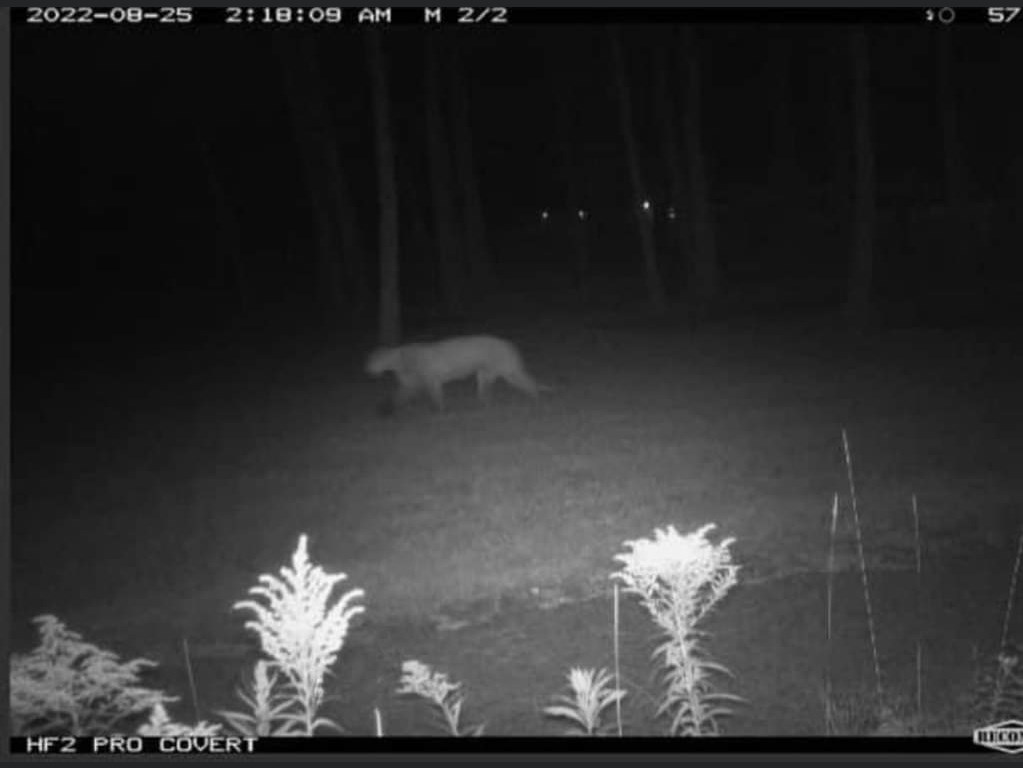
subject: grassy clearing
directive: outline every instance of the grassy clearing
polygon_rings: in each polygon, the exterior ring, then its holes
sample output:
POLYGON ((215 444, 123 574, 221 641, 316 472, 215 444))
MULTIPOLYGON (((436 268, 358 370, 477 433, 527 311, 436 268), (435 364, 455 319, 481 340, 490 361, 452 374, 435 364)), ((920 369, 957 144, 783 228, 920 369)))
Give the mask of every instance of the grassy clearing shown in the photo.
MULTIPOLYGON (((586 642, 587 655, 554 661, 550 638, 584 627, 611 648, 610 610, 585 598, 609 597, 608 564, 619 543, 669 521, 686 531, 713 520, 731 536, 744 579, 721 615, 710 618, 721 657, 737 676, 735 691, 754 703, 734 720, 746 732, 824 732, 824 578, 831 497, 847 483, 839 429, 848 424, 856 465, 864 554, 872 576, 876 639, 870 644, 860 582, 835 581, 836 635, 865 642, 866 654, 833 671, 836 702, 874 667, 872 644, 891 686, 916 711, 916 638, 936 667, 978 642, 978 663, 958 665, 972 678, 993 675, 1005 596, 963 599, 991 604, 991 619, 957 619, 949 596, 962 586, 957 557, 972 550, 1002 567, 992 554, 1013 545, 1022 486, 1012 456, 1021 439, 1005 417, 1015 402, 997 352, 926 336, 891 337, 877 347, 852 350, 821 330, 764 329, 690 335, 567 331, 556 342, 522 338, 531 366, 560 389, 535 407, 501 390, 491 411, 477 409, 470 389, 452 394, 452 413, 440 418, 424 412, 383 423, 369 417, 377 392, 329 354, 309 354, 316 364, 243 366, 245 383, 215 360, 197 360, 193 391, 100 377, 101 388, 77 393, 97 405, 52 402, 45 423, 19 425, 37 440, 14 466, 15 647, 31 647, 28 618, 42 610, 70 617, 91 638, 126 640, 128 649, 180 665, 181 637, 194 639, 197 686, 232 694, 236 672, 214 673, 211 660, 222 642, 232 671, 248 652, 246 636, 224 610, 300 531, 307 529, 327 568, 342 567, 370 597, 364 631, 414 639, 436 651, 430 659, 464 683, 470 703, 487 712, 488 733, 541 730, 546 696, 571 669, 611 669, 613 659, 586 642), (541 614, 570 625, 555 633, 513 599, 563 591, 565 584, 579 585, 575 603, 541 614), (898 601, 915 591, 916 541, 924 541, 924 599, 932 609, 930 627, 913 627, 898 601), (502 700, 491 691, 497 679, 513 676, 506 659, 538 669, 502 700), (435 640, 428 626, 461 605, 469 626, 435 640), (776 579, 804 572, 814 581, 799 594, 783 591, 776 579), (473 624, 483 603, 497 609, 489 629, 473 624), (915 537, 909 503, 914 491, 919 499, 921 536, 915 537), (774 603, 771 611, 749 604, 754 589, 774 603), (794 635, 808 636, 808 656, 791 649, 794 635)), ((644 666, 652 647, 635 611, 623 628, 623 673, 629 680, 632 734, 653 714, 657 688, 644 666)), ((386 650, 386 658, 373 664, 353 631, 351 651, 366 671, 343 671, 361 692, 393 689, 403 653, 419 654, 397 640, 365 642, 386 650)), ((836 569, 860 569, 858 548, 843 516, 835 545, 836 569)), ((835 714, 835 731, 871 730, 871 717, 835 714)), ((924 675, 924 708, 933 713, 940 680, 924 675)), ((1008 565, 989 582, 1002 590, 1008 565)), ((859 696, 877 698, 870 685, 859 696)))
MULTIPOLYGON (((303 533, 288 565, 277 576, 265 574, 233 608, 255 615, 244 626, 259 638, 261 656, 253 665, 250 682, 236 693, 243 709, 216 711, 221 723, 201 720, 195 678, 189 665, 194 724, 179 722, 166 709, 180 699, 144 685, 143 671, 157 665, 144 657, 122 662, 116 654, 86 641, 53 615, 36 617, 40 643, 29 653, 11 656, 11 728, 14 735, 172 735, 311 736, 346 732, 338 722, 321 713, 328 696, 326 682, 337 662, 355 618, 365 611, 362 589, 351 589, 335 599, 335 590, 348 576, 328 573, 310 560, 303 533)), ((716 736, 745 699, 720 688, 731 672, 710 656, 704 620, 738 583, 739 566, 731 559, 732 538, 713 543, 706 535, 716 526, 706 525, 683 536, 672 526, 656 530, 652 537, 626 541, 614 579, 638 599, 662 639, 649 656, 660 679, 653 719, 666 721, 668 735, 716 736)), ((1019 654, 1009 636, 1023 546, 1022 531, 1006 600, 999 652, 993 660, 975 655, 973 685, 936 714, 923 708, 924 659, 918 639, 914 710, 903 686, 892 686, 882 674, 865 566, 861 574, 875 684, 835 689, 832 671, 833 573, 827 575, 823 721, 827 735, 914 735, 969 732, 970 728, 1018 717, 1023 708, 1023 677, 1019 669, 1019 654)), ((614 672, 576 667, 569 673, 571 695, 556 695, 543 715, 572 722, 575 735, 626 735, 621 706, 631 687, 620 671, 618 594, 615 590, 614 672), (613 705, 614 724, 606 722, 613 705)), ((432 705, 440 731, 454 737, 485 735, 486 722, 463 723, 463 687, 421 661, 404 660, 397 694, 418 697, 432 705)), ((376 735, 385 735, 380 707, 373 709, 376 735)), ((832 519, 837 520, 837 494, 832 519)))

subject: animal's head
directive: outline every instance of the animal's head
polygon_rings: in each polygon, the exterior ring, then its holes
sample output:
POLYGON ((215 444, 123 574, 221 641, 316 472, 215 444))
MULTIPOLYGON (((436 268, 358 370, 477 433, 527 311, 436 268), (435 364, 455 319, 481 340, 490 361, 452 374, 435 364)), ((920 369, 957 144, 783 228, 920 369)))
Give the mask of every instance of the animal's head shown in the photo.
POLYGON ((369 355, 366 362, 365 368, 366 374, 377 377, 394 368, 394 353, 392 349, 386 348, 378 348, 369 355))

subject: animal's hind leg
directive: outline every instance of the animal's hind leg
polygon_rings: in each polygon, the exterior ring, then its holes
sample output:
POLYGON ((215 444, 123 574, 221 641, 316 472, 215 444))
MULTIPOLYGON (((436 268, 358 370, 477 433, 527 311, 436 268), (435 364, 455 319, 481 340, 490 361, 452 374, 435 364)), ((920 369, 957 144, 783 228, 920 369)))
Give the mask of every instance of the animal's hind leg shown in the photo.
POLYGON ((443 412, 444 408, 443 385, 438 382, 434 382, 427 385, 427 390, 435 409, 439 412, 443 412))

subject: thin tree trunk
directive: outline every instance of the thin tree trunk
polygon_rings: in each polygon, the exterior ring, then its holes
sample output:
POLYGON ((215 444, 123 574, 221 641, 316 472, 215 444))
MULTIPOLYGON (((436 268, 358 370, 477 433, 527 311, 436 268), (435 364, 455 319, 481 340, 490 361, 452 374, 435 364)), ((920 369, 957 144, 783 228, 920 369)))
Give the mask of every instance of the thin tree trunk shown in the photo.
POLYGON ((450 315, 462 312, 463 264, 455 210, 450 152, 444 124, 443 98, 438 47, 433 35, 427 37, 425 49, 426 61, 426 118, 428 141, 428 153, 435 231, 438 242, 438 254, 441 277, 441 290, 445 313, 450 315))
POLYGON ((572 263, 570 267, 576 290, 585 297, 589 282, 590 258, 590 229, 593 223, 590 219, 592 212, 586 208, 586 196, 582 192, 580 180, 583 176, 583 160, 577 144, 577 128, 574 117, 573 84, 558 60, 551 60, 548 68, 551 73, 548 83, 555 106, 555 129, 556 145, 560 150, 557 159, 557 176, 564 195, 564 211, 558 214, 556 228, 560 233, 562 220, 568 229, 569 245, 572 255, 572 263))
POLYGON ((585 205, 579 189, 579 185, 575 179, 577 171, 572 171, 567 186, 570 198, 573 202, 568 211, 569 219, 567 223, 571 230, 571 236, 573 260, 573 277, 576 289, 581 297, 586 297, 589 289, 590 279, 591 244, 591 231, 593 224, 591 220, 592 212, 585 205))
POLYGON ((682 32, 684 64, 686 73, 685 106, 683 118, 683 131, 685 143, 686 163, 690 173, 690 196, 694 249, 690 262, 692 273, 689 283, 689 295, 695 313, 700 314, 707 312, 717 298, 719 290, 719 271, 717 259, 716 229, 704 157, 702 133, 702 118, 701 69, 696 37, 690 29, 684 28, 682 32))
POLYGON ((206 175, 212 199, 216 228, 215 236, 217 257, 221 260, 220 269, 227 275, 229 284, 235 293, 235 298, 243 309, 249 306, 252 299, 246 271, 241 256, 241 230, 236 211, 225 188, 208 143, 193 120, 189 120, 206 175))
MULTIPOLYGON (((945 27, 937 31, 937 106, 941 126, 945 215, 945 220, 951 229, 952 246, 949 250, 956 262, 952 263, 953 274, 960 274, 972 255, 973 245, 970 234, 972 224, 968 209, 966 169, 959 134, 958 114, 952 51, 951 28, 945 27)), ((942 267, 936 265, 939 272, 942 267)))
POLYGON ((945 202, 954 212, 962 205, 966 197, 962 150, 959 138, 957 103, 954 85, 951 45, 951 30, 945 26, 937 33, 937 89, 938 111, 940 118, 943 153, 944 190, 945 202))
POLYGON ((772 95, 770 102, 771 134, 772 151, 770 173, 772 185, 782 190, 795 191, 789 188, 793 185, 796 168, 796 145, 792 114, 792 40, 786 34, 786 28, 773 26, 768 28, 777 41, 769 51, 767 60, 769 85, 772 95))
POLYGON ((359 217, 346 180, 345 168, 335 139, 336 127, 322 96, 325 91, 323 80, 316 62, 309 48, 303 47, 299 53, 313 98, 310 102, 310 110, 322 135, 324 178, 329 210, 333 210, 333 216, 340 239, 340 251, 331 257, 339 262, 342 284, 342 292, 349 316, 362 318, 369 303, 369 282, 367 272, 370 259, 360 234, 359 217))
POLYGON ((292 123, 313 217, 312 226, 316 242, 314 268, 320 300, 328 311, 333 311, 344 304, 344 282, 338 255, 337 233, 330 205, 326 199, 322 154, 327 142, 326 128, 313 106, 317 97, 307 78, 301 75, 303 52, 283 38, 275 43, 286 79, 285 92, 289 105, 289 113, 292 123))
POLYGON ((652 219, 640 209, 639 203, 646 196, 641 169, 641 160, 634 132, 631 99, 622 47, 617 30, 608 27, 608 34, 612 56, 612 68, 618 100, 620 124, 624 141, 631 184, 635 201, 634 212, 639 232, 648 300, 654 315, 663 315, 667 309, 667 303, 658 264, 652 219))
POLYGON ((368 67, 370 77, 377 153, 378 193, 380 216, 379 228, 380 272, 378 332, 382 344, 394 344, 399 340, 401 324, 399 254, 398 205, 393 136, 391 129, 386 65, 379 31, 369 28, 366 32, 368 67))
MULTIPOLYGON (((848 100, 849 90, 848 53, 839 46, 833 46, 824 54, 830 73, 828 84, 829 93, 827 114, 833 162, 829 181, 831 198, 834 202, 836 214, 843 222, 848 220, 847 211, 850 198, 849 189, 851 185, 850 174, 850 151, 851 139, 848 127, 848 100)), ((831 34, 845 34, 845 32, 837 32, 831 34)))
POLYGON ((426 308, 432 311, 441 305, 440 287, 439 260, 436 256, 436 242, 430 230, 426 215, 427 206, 422 202, 416 180, 407 175, 402 178, 399 190, 407 236, 404 248, 407 253, 417 254, 418 258, 406 265, 405 278, 406 282, 417 286, 414 296, 409 297, 410 304, 414 300, 418 309, 426 308))
POLYGON ((871 322, 871 294, 876 222, 876 202, 874 154, 871 132, 871 119, 869 85, 869 48, 864 28, 858 26, 852 30, 850 37, 850 50, 853 68, 853 82, 855 154, 854 245, 848 279, 848 291, 845 310, 847 321, 854 330, 865 330, 871 322))
POLYGON ((689 270, 688 263, 693 249, 691 242, 691 227, 686 224, 691 214, 691 205, 688 199, 686 169, 682 164, 680 150, 678 144, 673 95, 668 86, 668 73, 672 70, 670 54, 666 51, 656 69, 654 85, 654 101, 661 132, 661 148, 669 179, 669 191, 675 214, 674 220, 669 220, 667 226, 674 235, 666 252, 670 259, 674 259, 677 265, 674 273, 668 275, 669 283, 674 280, 685 281, 689 270))
POLYGON ((470 270, 469 277, 476 289, 473 294, 480 297, 493 286, 494 274, 493 258, 489 247, 478 175, 475 164, 469 95, 457 49, 452 48, 449 65, 453 110, 456 170, 463 203, 463 217, 466 249, 465 254, 470 270))

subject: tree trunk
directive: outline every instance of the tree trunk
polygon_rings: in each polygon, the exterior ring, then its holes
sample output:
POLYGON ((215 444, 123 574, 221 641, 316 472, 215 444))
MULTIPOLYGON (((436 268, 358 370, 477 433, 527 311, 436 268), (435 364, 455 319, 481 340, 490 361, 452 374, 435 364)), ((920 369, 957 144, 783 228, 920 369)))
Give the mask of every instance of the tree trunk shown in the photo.
POLYGON ((315 255, 314 270, 320 301, 328 311, 333 311, 344 304, 344 282, 339 259, 338 240, 330 203, 326 199, 327 182, 325 177, 323 157, 328 140, 326 125, 314 106, 318 97, 308 79, 300 73, 306 69, 303 50, 285 38, 274 43, 285 75, 285 92, 289 105, 288 113, 291 119, 313 217, 312 226, 315 239, 315 255))
POLYGON ((640 238, 648 300, 654 315, 663 315, 667 309, 667 303, 658 265, 652 218, 640 209, 640 202, 646 198, 646 189, 642 178, 640 154, 634 132, 631 99, 622 47, 617 30, 608 27, 608 34, 612 56, 612 69, 618 100, 620 124, 626 151, 626 156, 635 205, 634 210, 640 238))
POLYGON ((401 324, 399 254, 398 204, 393 138, 390 117, 386 65, 379 31, 373 29, 366 29, 368 67, 370 77, 377 153, 378 197, 380 216, 379 248, 380 252, 380 274, 378 328, 381 344, 394 344, 399 340, 401 324))
POLYGON ((439 259, 436 254, 436 242, 430 230, 426 212, 428 206, 423 203, 416 179, 406 175, 400 180, 399 189, 402 214, 406 236, 403 247, 406 253, 414 253, 418 257, 405 265, 404 279, 408 285, 417 285, 414 294, 409 295, 406 305, 406 315, 413 306, 417 312, 433 313, 442 303, 440 288, 439 259))
POLYGON ((869 83, 869 48, 864 28, 858 26, 853 29, 850 36, 850 50, 853 68, 853 105, 855 138, 854 243, 848 279, 848 290, 845 309, 847 322, 853 330, 866 330, 872 321, 871 293, 876 221, 876 201, 874 155, 872 140, 869 83))
POLYGON ((357 318, 363 316, 369 304, 369 282, 367 272, 371 260, 361 237, 358 214, 346 179, 345 168, 334 136, 337 130, 324 101, 322 95, 325 91, 321 74, 309 48, 304 47, 298 52, 304 65, 304 75, 312 85, 313 95, 310 105, 317 123, 321 128, 325 175, 324 179, 328 206, 340 237, 340 252, 332 256, 339 262, 342 284, 342 292, 349 316, 357 318))
POLYGON ((225 275, 239 305, 244 310, 250 306, 252 299, 248 278, 241 255, 241 229, 237 216, 237 211, 225 189, 208 143, 193 120, 189 120, 206 175, 214 211, 216 248, 217 257, 220 261, 219 269, 225 275))
POLYGON ((719 295, 719 270, 717 260, 716 231, 702 144, 702 117, 701 72, 697 40, 691 29, 685 27, 682 32, 684 64, 686 73, 685 106, 683 121, 686 161, 690 174, 690 199, 692 219, 694 249, 690 262, 692 272, 689 282, 689 296, 695 313, 702 314, 708 311, 719 295))
POLYGON ((796 168, 797 152, 792 113, 793 90, 792 85, 792 38, 786 34, 786 27, 770 26, 769 30, 776 42, 769 51, 767 61, 769 82, 768 86, 772 95, 770 102, 771 142, 772 152, 769 172, 771 185, 785 193, 794 194, 797 180, 796 168))
POLYGON ((444 122, 443 96, 438 47, 433 34, 427 37, 425 49, 426 61, 426 123, 428 138, 428 155, 435 231, 438 242, 438 255, 441 278, 441 294, 445 313, 449 315, 459 315, 463 308, 463 263, 454 204, 451 158, 444 122))
POLYGON ((473 295, 480 297, 493 287, 494 269, 492 254, 489 247, 479 181, 474 159, 472 130, 469 95, 457 49, 452 48, 449 62, 450 90, 452 95, 456 170, 463 203, 462 218, 465 237, 465 257, 468 263, 470 280, 476 289, 473 295))
POLYGON ((673 69, 670 54, 666 50, 656 68, 654 86, 656 118, 661 130, 661 149, 669 180, 669 191, 675 217, 667 222, 668 231, 673 235, 666 250, 669 258, 676 262, 675 272, 667 276, 670 285, 673 280, 685 281, 690 268, 688 264, 693 249, 691 241, 691 227, 687 224, 691 214, 686 169, 682 164, 675 115, 675 102, 668 84, 668 75, 673 69))
POLYGON ((954 76, 954 66, 952 52, 952 30, 948 27, 937 30, 937 104, 942 136, 943 180, 944 204, 946 209, 944 218, 950 228, 952 264, 935 265, 938 273, 950 271, 952 275, 960 275, 969 266, 974 248, 970 235, 972 222, 969 213, 966 171, 959 134, 957 99, 954 76))
POLYGON ((553 229, 558 235, 559 245, 561 231, 566 227, 567 247, 572 255, 571 273, 576 290, 585 298, 590 280, 590 229, 593 223, 589 218, 593 212, 588 209, 586 197, 583 193, 584 161, 577 142, 578 132, 575 117, 578 111, 573 109, 573 85, 559 59, 549 61, 548 68, 552 76, 548 79, 549 93, 555 104, 555 144, 560 151, 557 157, 557 176, 564 198, 564 205, 560 206, 553 229))
POLYGON ((954 211, 964 203, 966 197, 962 150, 959 140, 957 101, 954 86, 950 28, 944 27, 937 33, 937 85, 938 113, 940 117, 943 155, 944 191, 945 201, 954 211))
MULTIPOLYGON (((848 51, 838 46, 832 46, 825 55, 825 61, 829 68, 827 114, 832 160, 829 182, 829 193, 836 216, 842 221, 848 221, 848 204, 850 200, 851 175, 850 148, 852 141, 849 128, 849 88, 848 51)), ((845 34, 845 32, 836 32, 832 34, 845 34)))

